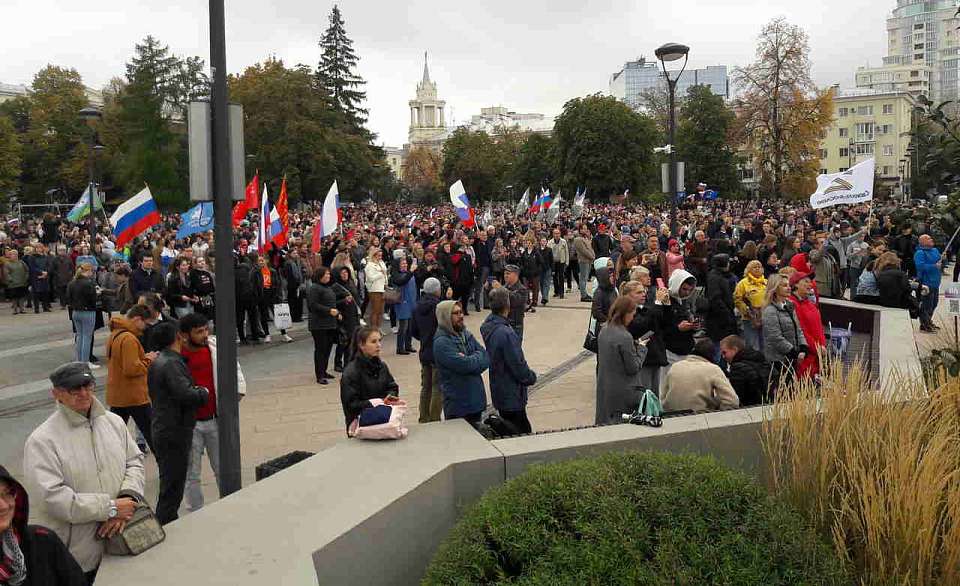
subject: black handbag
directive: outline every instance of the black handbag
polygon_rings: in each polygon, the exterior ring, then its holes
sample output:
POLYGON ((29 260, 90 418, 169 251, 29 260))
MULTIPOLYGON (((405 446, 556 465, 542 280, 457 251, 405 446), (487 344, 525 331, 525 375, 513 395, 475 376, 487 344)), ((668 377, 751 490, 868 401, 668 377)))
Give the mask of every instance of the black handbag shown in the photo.
POLYGON ((598 352, 598 339, 599 333, 602 328, 603 324, 599 323, 595 318, 591 317, 590 320, 583 345, 583 348, 595 354, 598 352))

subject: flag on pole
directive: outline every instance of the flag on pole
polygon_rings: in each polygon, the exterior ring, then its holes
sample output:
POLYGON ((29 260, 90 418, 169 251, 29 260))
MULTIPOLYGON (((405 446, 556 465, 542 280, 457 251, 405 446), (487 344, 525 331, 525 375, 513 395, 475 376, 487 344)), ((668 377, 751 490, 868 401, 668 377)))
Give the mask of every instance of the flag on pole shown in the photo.
POLYGON ((557 196, 551 203, 547 209, 546 215, 548 220, 551 224, 556 222, 560 212, 560 205, 562 201, 561 193, 558 192, 557 196))
POLYGON ((338 186, 335 180, 329 190, 322 207, 321 215, 313 230, 312 249, 315 252, 319 252, 322 238, 334 233, 338 228, 341 218, 338 186))
MULTIPOLYGON (((275 211, 278 217, 280 224, 279 232, 271 234, 272 242, 274 242, 280 247, 286 245, 288 237, 288 199, 286 178, 284 175, 281 185, 280 191, 274 211, 275 211)), ((272 210, 271 214, 275 213, 272 210)))
POLYGON ((280 218, 277 206, 271 206, 269 217, 270 221, 268 233, 269 242, 275 244, 279 247, 281 246, 280 241, 284 239, 285 234, 284 233, 282 222, 280 218))
POLYGON ((533 203, 528 212, 532 215, 547 211, 550 207, 552 201, 549 190, 542 190, 541 194, 533 203))
POLYGON ((161 219, 158 209, 152 196, 148 186, 140 192, 121 204, 109 219, 115 239, 115 245, 117 249, 121 249, 129 242, 152 226, 160 223, 161 219))
POLYGON ((486 209, 483 215, 483 225, 485 228, 491 224, 493 220, 492 203, 488 202, 486 209))
POLYGON ((524 192, 522 196, 515 209, 515 215, 519 217, 523 215, 526 212, 530 205, 529 200, 530 191, 529 186, 524 192))
POLYGON ((270 239, 269 235, 270 225, 270 210, 266 183, 264 183, 259 208, 259 220, 257 244, 258 249, 262 252, 266 251, 270 239))
POLYGON ((449 187, 450 199, 453 206, 464 227, 471 228, 475 226, 475 211, 470 207, 470 203, 461 180, 459 180, 449 187))
POLYGON ((201 202, 189 210, 181 214, 182 221, 177 233, 176 239, 183 239, 193 234, 213 230, 214 208, 214 202, 201 202))
MULTIPOLYGON (((67 219, 72 222, 77 222, 87 215, 91 214, 91 184, 89 184, 78 201, 68 214, 67 219)), ((103 208, 99 197, 95 197, 96 210, 102 210, 103 208)))
POLYGON ((257 171, 246 187, 245 194, 245 199, 234 206, 232 218, 232 226, 236 228, 245 217, 249 210, 257 209, 259 190, 259 177, 257 171))
POLYGON ((844 172, 820 175, 817 178, 817 191, 810 196, 810 205, 815 209, 838 205, 855 204, 873 200, 875 165, 875 159, 871 158, 855 165, 844 172))
POLYGON ((578 186, 575 196, 574 203, 574 207, 582 207, 585 202, 586 188, 581 192, 578 186))

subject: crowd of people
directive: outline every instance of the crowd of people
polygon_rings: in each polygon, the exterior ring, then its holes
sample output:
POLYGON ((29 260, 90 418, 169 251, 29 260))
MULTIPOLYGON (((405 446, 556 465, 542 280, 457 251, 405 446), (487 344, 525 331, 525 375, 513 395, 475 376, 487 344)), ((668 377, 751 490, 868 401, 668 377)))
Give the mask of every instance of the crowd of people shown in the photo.
MULTIPOLYGON (((287 331, 303 321, 313 340, 314 375, 319 386, 338 379, 346 427, 375 399, 398 402, 401 390, 382 357, 385 337, 394 336, 397 356, 418 355, 421 373, 419 422, 459 418, 502 434, 533 431, 526 411, 529 389, 538 381, 523 352, 525 316, 571 294, 588 308, 597 357, 596 424, 616 423, 637 407, 642 392, 653 389, 668 412, 719 410, 768 402, 790 378, 817 378, 827 342, 818 304, 826 297, 907 309, 931 333, 945 258, 927 233, 914 237, 912 224, 897 225, 868 205, 815 210, 779 202, 708 202, 682 205, 674 229, 664 206, 599 204, 563 211, 554 218, 515 216, 511 206, 496 206, 489 224, 466 228, 452 216, 423 206, 391 204, 346 206, 340 230, 314 247, 312 233, 320 211, 307 205, 289 215, 285 241, 257 247, 257 221, 250 216, 236 227, 232 249, 237 331, 216 331, 220 339, 252 345, 294 341, 287 331), (465 316, 489 310, 476 336, 466 328, 465 316), (483 374, 488 369, 492 419, 483 374)), ((176 239, 180 218, 174 213, 124 247, 117 247, 107 228, 90 235, 87 227, 48 213, 41 218, 7 221, 0 235, 0 285, 14 315, 64 310, 75 336, 74 360, 50 375, 58 410, 26 441, 23 487, 0 468, 0 532, 5 542, 0 584, 30 565, 15 552, 47 547, 51 556, 71 554, 53 566, 66 584, 77 575, 92 583, 103 554, 103 537, 119 532, 144 500, 143 458, 153 452, 161 475, 156 515, 162 524, 175 520, 185 495, 189 511, 204 506, 199 473, 204 452, 218 476, 216 338, 211 335, 218 297, 212 232, 176 239), (39 535, 22 529, 25 485, 54 525, 39 535), (105 406, 94 396, 94 370, 107 363, 105 406), (108 329, 103 360, 94 354, 96 330, 108 329)), ((246 389, 239 371, 240 396, 246 389)))

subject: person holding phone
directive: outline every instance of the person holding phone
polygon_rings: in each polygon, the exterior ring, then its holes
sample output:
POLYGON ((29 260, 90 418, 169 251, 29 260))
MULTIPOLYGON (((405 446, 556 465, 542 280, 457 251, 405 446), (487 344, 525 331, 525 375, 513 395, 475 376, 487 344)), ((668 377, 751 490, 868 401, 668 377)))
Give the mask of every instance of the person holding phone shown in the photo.
POLYGON ((385 362, 381 361, 382 345, 382 335, 376 326, 364 326, 357 331, 354 343, 354 357, 344 370, 340 383, 340 394, 346 428, 359 416, 363 409, 372 407, 370 399, 381 399, 388 404, 396 403, 399 399, 399 387, 385 362))

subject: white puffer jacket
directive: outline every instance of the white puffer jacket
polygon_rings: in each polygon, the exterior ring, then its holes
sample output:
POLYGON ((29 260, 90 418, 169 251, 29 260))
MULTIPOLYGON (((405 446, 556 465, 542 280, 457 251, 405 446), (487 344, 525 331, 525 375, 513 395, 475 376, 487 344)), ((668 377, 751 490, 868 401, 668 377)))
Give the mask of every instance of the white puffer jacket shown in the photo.
POLYGON ((386 265, 383 261, 375 261, 369 260, 365 267, 365 283, 367 291, 371 293, 383 293, 385 289, 389 275, 389 272, 386 265))
POLYGON ((143 455, 122 419, 117 415, 106 411, 102 404, 94 397, 89 418, 58 403, 55 412, 30 435, 25 444, 23 464, 27 490, 41 523, 55 531, 86 573, 99 567, 106 541, 97 539, 96 532, 99 525, 109 518, 110 501, 120 496, 131 496, 143 501, 144 477, 143 455))

